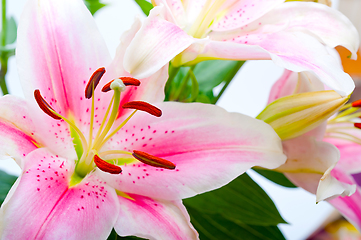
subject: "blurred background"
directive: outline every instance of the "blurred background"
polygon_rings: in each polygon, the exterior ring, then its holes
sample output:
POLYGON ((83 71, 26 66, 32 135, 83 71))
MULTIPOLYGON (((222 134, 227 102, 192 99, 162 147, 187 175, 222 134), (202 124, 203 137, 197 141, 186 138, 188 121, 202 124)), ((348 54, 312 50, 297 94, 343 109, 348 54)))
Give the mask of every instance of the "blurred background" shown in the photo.
MULTIPOLYGON (((248 173, 269 195, 275 203, 282 216, 289 224, 282 224, 279 226, 286 239, 295 240, 305 239, 308 237, 323 225, 327 219, 335 219, 339 216, 334 211, 333 207, 324 201, 316 205, 315 196, 299 188, 295 189, 282 187, 271 182, 251 170, 248 173)), ((229 111, 242 113, 254 117, 263 109, 266 104, 271 86, 283 73, 283 69, 275 65, 270 61, 247 61, 238 73, 217 104, 229 111)), ((104 0, 107 6, 98 11, 94 16, 100 31, 106 42, 111 55, 114 56, 121 34, 131 26, 135 17, 145 18, 143 13, 134 0, 104 0)), ((361 5, 361 0, 337 0, 332 2, 334 8, 338 8, 348 15, 357 27, 361 27, 360 15, 361 5)), ((12 94, 23 96, 17 73, 15 57, 11 57, 9 61, 8 72, 6 79, 9 90, 12 94)), ((18 24, 22 10, 25 4, 26 0, 12 0, 7 2, 7 16, 13 16, 18 24)), ((354 78, 358 86, 361 85, 361 80, 360 65, 351 61, 345 68, 354 78)), ((20 175, 20 169, 11 159, 0 162, 0 168, 11 174, 20 175)), ((346 57, 347 53, 341 51, 346 57)))

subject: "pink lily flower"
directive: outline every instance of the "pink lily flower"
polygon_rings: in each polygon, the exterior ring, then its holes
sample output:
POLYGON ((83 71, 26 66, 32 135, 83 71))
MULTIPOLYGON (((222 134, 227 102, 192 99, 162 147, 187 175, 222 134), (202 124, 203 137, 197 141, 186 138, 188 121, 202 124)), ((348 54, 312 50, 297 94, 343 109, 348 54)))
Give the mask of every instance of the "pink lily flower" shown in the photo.
POLYGON ((355 28, 347 18, 339 12, 322 4, 303 2, 285 2, 281 0, 254 1, 246 0, 194 0, 190 1, 170 0, 152 0, 155 6, 130 45, 126 53, 124 66, 126 70, 136 77, 142 78, 150 75, 172 60, 172 66, 190 65, 209 59, 253 60, 262 59, 272 59, 276 64, 296 72, 307 71, 312 71, 327 85, 343 96, 349 95, 354 88, 354 83, 348 74, 344 73, 337 60, 329 52, 330 48, 340 45, 345 47, 351 51, 351 57, 356 58, 356 54, 359 44, 358 34, 355 28))
POLYGON ((162 68, 150 77, 137 81, 121 68, 124 50, 140 26, 140 22, 136 20, 133 30, 123 36, 115 58, 112 63, 105 45, 90 14, 81 0, 29 0, 19 23, 17 57, 19 73, 24 89, 26 101, 10 95, 0 98, 0 137, 1 141, 0 156, 5 157, 11 156, 22 169, 22 173, 10 191, 0 209, 0 235, 2 239, 106 239, 113 227, 120 236, 134 235, 151 239, 197 239, 198 235, 192 226, 187 211, 180 200, 224 185, 254 165, 274 169, 285 162, 280 139, 270 126, 252 118, 236 113, 229 113, 214 105, 162 102, 164 98, 163 90, 167 77, 167 67, 162 68), (102 90, 96 86, 101 79, 103 85, 115 78, 110 84, 106 84, 102 90), (147 102, 155 103, 156 107, 147 102))
POLYGON ((335 178, 344 183, 356 185, 356 192, 350 196, 338 197, 330 200, 329 202, 337 209, 360 231, 361 229, 361 177, 361 159, 360 155, 361 149, 361 125, 349 121, 346 116, 345 120, 328 126, 325 138, 325 141, 332 144, 337 147, 340 152, 340 160, 331 173, 335 178))
MULTIPOLYGON (((315 129, 299 137, 283 142, 284 152, 289 157, 284 165, 276 169, 282 172, 293 182, 297 185, 316 195, 317 201, 326 200, 336 208, 352 223, 359 229, 361 229, 361 185, 360 181, 361 171, 361 160, 360 156, 361 146, 361 133, 360 124, 351 121, 361 115, 357 110, 361 107, 361 101, 347 104, 341 109, 344 111, 333 117, 315 129)), ((272 101, 280 97, 296 93, 322 90, 324 87, 317 77, 309 73, 296 73, 286 70, 284 74, 275 84, 272 89, 269 100, 272 101)))

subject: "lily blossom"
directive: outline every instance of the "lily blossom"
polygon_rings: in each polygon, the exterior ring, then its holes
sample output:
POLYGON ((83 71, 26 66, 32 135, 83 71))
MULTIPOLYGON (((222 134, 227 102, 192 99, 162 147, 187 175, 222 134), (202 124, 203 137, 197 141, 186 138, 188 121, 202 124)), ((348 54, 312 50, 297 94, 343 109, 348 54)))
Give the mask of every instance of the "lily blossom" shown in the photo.
MULTIPOLYGON (((332 117, 316 128, 300 137, 283 142, 284 151, 288 158, 287 162, 276 170, 283 172, 292 181, 299 186, 317 195, 317 201, 325 199, 330 203, 357 228, 361 230, 361 159, 360 155, 361 151, 361 124, 353 121, 361 116, 359 110, 361 106, 361 100, 347 104, 340 109, 343 111, 332 117), (318 174, 311 171, 319 169, 324 170, 322 176, 322 170, 318 174), (313 145, 308 144, 312 141, 313 145)), ((269 101, 294 93, 316 91, 323 89, 323 85, 313 74, 307 73, 297 73, 285 71, 284 75, 276 82, 272 89, 269 101)))
POLYGON ((329 52, 330 48, 340 45, 345 47, 351 51, 351 57, 356 59, 359 43, 358 34, 355 28, 347 18, 339 12, 322 4, 306 2, 285 2, 281 0, 254 1, 246 0, 194 0, 190 1, 172 0, 152 0, 154 7, 155 6, 130 45, 125 55, 125 69, 136 77, 145 77, 155 72, 171 60, 173 66, 192 65, 204 60, 217 59, 247 60, 272 59, 276 64, 296 72, 307 71, 312 71, 327 85, 343 96, 349 95, 354 88, 354 83, 348 74, 344 73, 338 62, 329 52))
MULTIPOLYGON (((285 164, 276 169, 276 171, 282 172, 295 184, 316 195, 316 202, 324 200, 330 200, 340 196, 350 196, 355 192, 356 188, 354 183, 342 181, 333 175, 333 170, 337 165, 340 158, 340 153, 337 147, 323 139, 326 137, 327 118, 338 111, 342 105, 336 108, 326 104, 324 111, 326 112, 330 109, 331 113, 326 114, 323 118, 323 122, 313 118, 313 114, 309 116, 310 121, 318 122, 317 126, 313 124, 313 129, 297 137, 283 141, 283 145, 284 151, 288 158, 285 164)), ((315 75, 309 72, 305 72, 297 73, 285 70, 284 74, 273 86, 270 94, 269 103, 284 96, 292 96, 292 94, 309 93, 316 93, 324 89, 323 85, 315 75)), ((337 115, 329 119, 339 121, 342 116, 337 115)), ((347 108, 347 104, 340 109, 347 108)), ((322 113, 323 110, 319 109, 322 113)))
POLYGON ((229 113, 219 107, 211 105, 162 102, 164 98, 163 88, 167 79, 167 67, 162 68, 148 78, 137 80, 124 71, 121 63, 125 49, 140 26, 139 20, 122 38, 114 60, 112 61, 93 19, 81 0, 29 0, 19 23, 18 42, 16 53, 19 74, 27 100, 8 95, 0 98, 0 137, 1 141, 0 156, 13 158, 22 169, 22 173, 8 194, 0 210, 0 237, 5 239, 106 239, 113 228, 121 236, 134 235, 151 239, 198 239, 198 234, 191 225, 189 216, 181 200, 222 186, 255 165, 270 168, 277 167, 285 162, 280 139, 271 127, 261 121, 236 113, 229 113))

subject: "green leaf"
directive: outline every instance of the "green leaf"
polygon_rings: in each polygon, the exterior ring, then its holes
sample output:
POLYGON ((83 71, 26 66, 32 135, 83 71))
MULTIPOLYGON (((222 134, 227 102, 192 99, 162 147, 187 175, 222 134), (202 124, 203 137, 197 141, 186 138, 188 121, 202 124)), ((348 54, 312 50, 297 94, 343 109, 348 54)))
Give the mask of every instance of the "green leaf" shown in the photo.
POLYGON ((84 0, 84 2, 88 9, 91 13, 93 15, 100 9, 106 6, 106 4, 100 2, 100 0, 84 0))
POLYGON ((107 240, 120 240, 118 239, 127 240, 142 240, 145 238, 141 238, 134 236, 130 236, 122 237, 118 235, 117 234, 114 229, 115 228, 113 228, 110 235, 108 236, 107 240))
POLYGON ((153 7, 153 5, 149 2, 145 0, 135 0, 135 1, 139 6, 146 16, 148 16, 150 11, 153 7))
POLYGON ((17 25, 15 20, 12 16, 11 18, 7 19, 6 34, 6 45, 11 44, 15 42, 17 38, 17 25))
POLYGON ((17 178, 18 177, 9 174, 5 172, 0 170, 0 205, 3 202, 7 194, 12 186, 15 182, 17 178))
POLYGON ((256 168, 252 169, 257 172, 259 174, 271 181, 282 186, 290 188, 297 188, 297 186, 296 186, 285 177, 284 174, 275 171, 264 169, 254 169, 256 168))
POLYGON ((192 208, 188 208, 192 223, 197 230, 199 234, 201 240, 208 240, 231 239, 254 240, 283 240, 285 239, 281 232, 277 226, 261 226, 249 225, 245 224, 240 221, 236 220, 230 220, 219 214, 208 214, 197 210, 192 208))
POLYGON ((183 201, 185 206, 193 208, 204 213, 215 214, 220 214, 230 220, 236 220, 246 224, 267 226, 276 225, 279 223, 286 223, 282 218, 273 202, 258 184, 253 181, 246 173, 245 173, 230 183, 219 189, 190 198, 183 201))
POLYGON ((198 81, 199 87, 202 92, 206 92, 212 89, 222 83, 226 79, 228 74, 238 65, 239 61, 223 60, 211 60, 207 61, 201 62, 197 64, 193 71, 198 81))

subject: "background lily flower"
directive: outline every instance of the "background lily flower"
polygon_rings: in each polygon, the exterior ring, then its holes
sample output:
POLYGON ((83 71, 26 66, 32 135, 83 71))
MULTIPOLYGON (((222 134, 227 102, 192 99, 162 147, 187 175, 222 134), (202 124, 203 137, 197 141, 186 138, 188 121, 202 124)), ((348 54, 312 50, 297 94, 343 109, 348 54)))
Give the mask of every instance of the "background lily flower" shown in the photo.
POLYGON ((351 78, 343 72, 337 61, 330 53, 330 48, 340 45, 349 49, 352 53, 351 57, 355 58, 359 43, 357 31, 350 21, 339 12, 322 4, 303 2, 284 2, 284 0, 256 1, 219 1, 207 0, 181 1, 153 0, 155 6, 130 45, 125 55, 125 69, 137 77, 145 77, 161 68, 171 60, 174 66, 191 65, 203 60, 218 59, 246 60, 253 59, 272 59, 275 63, 292 71, 312 71, 326 84, 343 96, 350 94, 354 88, 354 84, 351 78))
MULTIPOLYGON (((330 173, 337 163, 339 159, 339 152, 337 148, 331 144, 323 141, 326 129, 326 122, 318 124, 319 126, 308 132, 300 136, 283 142, 284 151, 288 158, 287 162, 277 170, 285 173, 288 178, 297 185, 316 195, 316 202, 340 196, 351 195, 355 190, 355 186, 351 186, 338 181, 330 173)), ((269 102, 280 97, 292 94, 306 92, 324 90, 323 85, 315 75, 307 72, 297 73, 286 70, 282 77, 275 83, 271 91, 269 102)))
MULTIPOLYGON (((341 212, 345 217, 359 229, 361 228, 360 213, 360 186, 359 188, 360 159, 359 154, 361 150, 361 130, 351 121, 361 115, 358 111, 359 106, 358 102, 346 105, 342 108, 344 111, 332 117, 326 122, 302 136, 283 142, 284 151, 288 158, 287 163, 276 170, 284 172, 287 177, 298 186, 302 187, 312 193, 317 194, 317 201, 325 199, 341 212)), ((307 73, 297 73, 285 71, 284 75, 276 82, 272 89, 270 97, 270 101, 279 97, 299 92, 316 91, 323 89, 323 85, 313 74, 307 73)))
POLYGON ((22 173, 10 191, 0 210, 0 236, 5 239, 37 238, 46 239, 106 239, 113 227, 119 235, 134 235, 154 239, 195 239, 199 236, 190 223, 189 216, 180 199, 221 187, 254 165, 274 169, 285 162, 280 139, 269 125, 241 114, 229 113, 216 106, 200 104, 163 103, 163 90, 167 77, 167 67, 162 68, 150 77, 141 80, 141 86, 121 68, 124 50, 140 26, 139 21, 135 22, 133 29, 123 36, 115 58, 112 62, 93 20, 81 0, 29 0, 20 22, 18 34, 17 62, 26 100, 10 96, 0 98, 0 123, 2 144, 0 148, 0 156, 12 156, 22 169, 22 173), (119 76, 124 76, 122 81, 116 79, 110 85, 111 92, 103 93, 96 86, 102 78, 102 85, 119 76), (124 87, 128 78, 131 86, 124 87), (143 101, 155 103, 156 107, 143 101), (146 111, 133 111, 128 108, 146 111))

